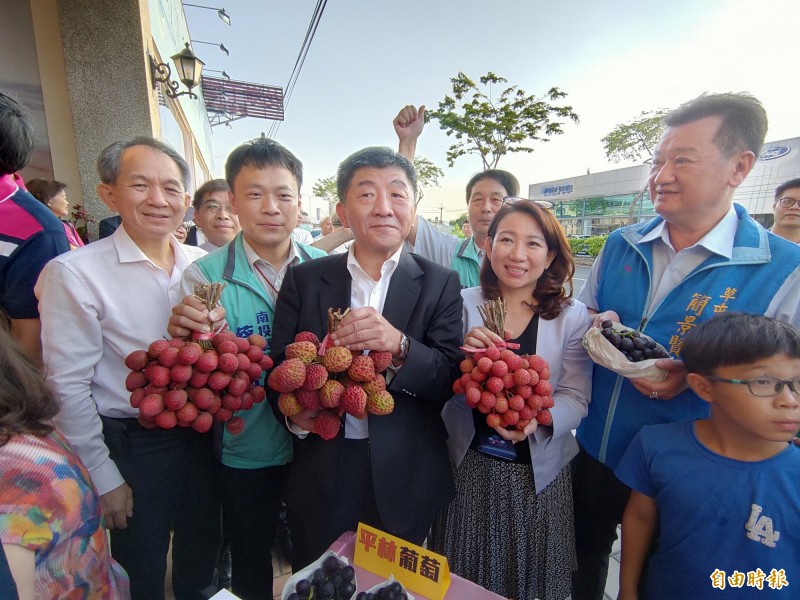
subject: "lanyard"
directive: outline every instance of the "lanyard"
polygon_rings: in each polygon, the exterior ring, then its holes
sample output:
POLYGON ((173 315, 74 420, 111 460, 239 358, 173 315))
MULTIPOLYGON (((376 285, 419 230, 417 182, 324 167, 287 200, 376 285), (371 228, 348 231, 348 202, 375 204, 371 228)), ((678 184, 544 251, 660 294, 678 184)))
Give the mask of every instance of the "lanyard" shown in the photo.
POLYGON ((255 261, 253 265, 263 278, 269 286, 274 292, 276 299, 279 291, 273 284, 264 272, 255 261))

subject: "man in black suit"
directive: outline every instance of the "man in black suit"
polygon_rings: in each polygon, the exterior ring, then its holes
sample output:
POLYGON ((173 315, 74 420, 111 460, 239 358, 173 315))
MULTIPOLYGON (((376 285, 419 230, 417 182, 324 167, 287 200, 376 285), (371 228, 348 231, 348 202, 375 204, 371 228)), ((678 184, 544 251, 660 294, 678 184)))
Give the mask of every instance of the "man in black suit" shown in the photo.
POLYGON ((370 350, 390 351, 394 358, 386 384, 395 401, 394 411, 386 416, 369 415, 361 420, 347 415, 337 436, 328 442, 313 433, 315 412, 309 410, 291 418, 290 429, 297 435, 288 491, 291 527, 296 552, 293 563, 297 569, 313 561, 340 535, 362 521, 414 543, 421 544, 438 512, 452 498, 454 491, 440 412, 458 372, 462 311, 458 274, 403 249, 403 243, 415 218, 416 174, 408 160, 388 148, 367 148, 352 155, 340 165, 337 177, 338 197, 337 213, 344 225, 352 230, 355 240, 348 253, 321 258, 291 267, 282 284, 275 312, 272 345, 275 361, 282 361, 284 349, 299 331, 313 331, 321 340, 327 332, 327 309, 351 309, 332 337, 335 343, 355 351, 370 350))

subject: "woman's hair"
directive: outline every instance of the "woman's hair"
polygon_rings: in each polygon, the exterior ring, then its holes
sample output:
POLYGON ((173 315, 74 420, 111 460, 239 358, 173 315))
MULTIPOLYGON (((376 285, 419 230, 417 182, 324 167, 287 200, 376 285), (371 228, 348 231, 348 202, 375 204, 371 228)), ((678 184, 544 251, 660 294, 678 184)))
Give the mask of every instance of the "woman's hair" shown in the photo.
POLYGON ((26 187, 30 194, 32 195, 42 203, 47 205, 48 201, 67 188, 65 183, 55 180, 36 178, 30 180, 26 183, 26 187))
POLYGON ((46 422, 58 413, 59 407, 54 395, 44 380, 43 374, 23 352, 8 332, 0 326, 0 446, 6 444, 12 436, 23 433, 27 433, 41 436, 49 433, 53 429, 46 422))
MULTIPOLYGON (((571 248, 559 223, 551 211, 540 207, 532 201, 521 201, 502 208, 496 213, 488 230, 488 237, 493 243, 500 221, 507 216, 517 214, 530 216, 541 227, 548 251, 555 251, 555 256, 549 267, 539 277, 532 295, 535 302, 534 310, 543 319, 554 319, 561 313, 563 305, 572 298, 572 279, 575 269, 571 248)), ((491 262, 488 258, 483 261, 480 276, 480 282, 485 297, 491 301, 501 296, 497 276, 492 267, 491 262)))

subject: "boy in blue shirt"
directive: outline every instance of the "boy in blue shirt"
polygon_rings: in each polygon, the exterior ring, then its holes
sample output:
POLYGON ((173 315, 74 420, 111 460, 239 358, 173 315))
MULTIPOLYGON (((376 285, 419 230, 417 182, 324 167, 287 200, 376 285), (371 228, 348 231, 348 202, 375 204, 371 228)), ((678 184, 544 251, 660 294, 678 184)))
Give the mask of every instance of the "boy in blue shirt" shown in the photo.
POLYGON ((691 388, 710 405, 710 418, 644 427, 632 442, 614 474, 632 490, 622 522, 622 557, 619 600, 693 598, 716 598, 722 589, 726 599, 748 598, 760 590, 759 597, 797 597, 800 580, 800 449, 791 443, 800 428, 800 335, 792 326, 768 317, 738 313, 723 313, 692 329, 686 336, 682 354, 691 388))

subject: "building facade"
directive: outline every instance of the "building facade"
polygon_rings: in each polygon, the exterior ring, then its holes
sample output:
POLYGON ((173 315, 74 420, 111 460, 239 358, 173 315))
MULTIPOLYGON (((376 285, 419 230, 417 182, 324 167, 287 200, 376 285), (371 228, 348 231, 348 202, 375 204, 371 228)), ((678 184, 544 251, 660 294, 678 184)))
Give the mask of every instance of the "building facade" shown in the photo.
MULTIPOLYGON (((626 224, 648 220, 656 214, 646 188, 650 165, 644 164, 636 166, 556 180, 530 184, 528 197, 537 200, 547 200, 555 204, 554 211, 568 235, 602 235, 626 224)), ((768 228, 773 222, 772 208, 775 188, 787 180, 800 177, 800 137, 765 143, 750 174, 734 194, 734 201, 747 209, 750 215, 768 228)))

